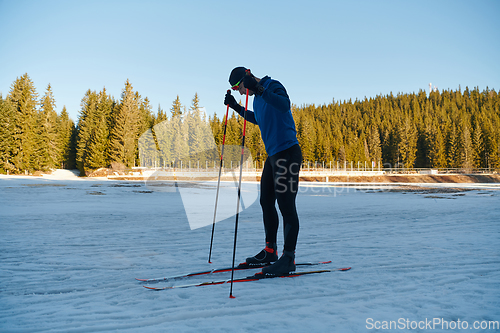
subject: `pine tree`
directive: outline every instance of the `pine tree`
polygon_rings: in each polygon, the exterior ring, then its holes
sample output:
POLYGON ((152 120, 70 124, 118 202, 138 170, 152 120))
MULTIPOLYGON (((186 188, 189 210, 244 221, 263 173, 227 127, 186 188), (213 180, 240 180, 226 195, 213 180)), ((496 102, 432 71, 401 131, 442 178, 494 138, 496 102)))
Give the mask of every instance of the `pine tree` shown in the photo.
POLYGON ((371 124, 370 131, 368 139, 368 150, 371 161, 375 162, 375 164, 378 164, 382 159, 382 154, 380 138, 378 130, 375 124, 371 124))
POLYGON ((136 94, 139 101, 140 99, 139 111, 139 115, 140 119, 139 124, 139 135, 140 135, 148 129, 152 128, 154 124, 155 119, 152 110, 149 99, 146 96, 143 101, 140 97, 137 92, 136 94))
POLYGON ((75 169, 75 144, 74 139, 76 135, 76 129, 73 121, 69 117, 67 110, 64 105, 62 111, 58 119, 58 139, 60 156, 59 154, 58 164, 61 168, 70 169, 75 169))
POLYGON ((473 159, 473 144, 468 124, 464 123, 461 134, 460 149, 460 154, 461 168, 468 170, 472 169, 474 164, 473 159))
POLYGON ((211 128, 207 121, 206 117, 199 104, 199 98, 197 93, 195 93, 189 110, 187 119, 189 131, 189 155, 195 162, 201 166, 205 166, 208 161, 214 161, 217 157, 215 149, 216 148, 211 128))
POLYGON ((58 130, 57 119, 58 119, 55 102, 50 84, 49 83, 46 92, 41 101, 40 108, 38 115, 38 121, 39 123, 37 137, 37 145, 35 161, 35 168, 38 170, 46 170, 56 168, 59 159, 60 151, 59 149, 60 145, 58 141, 58 130))
POLYGON ((405 168, 410 169, 414 168, 415 164, 416 156, 417 136, 417 132, 415 127, 412 123, 409 117, 406 118, 399 132, 399 137, 398 152, 403 164, 405 168))
MULTIPOLYGON (((117 107, 114 98, 107 94, 105 87, 100 93, 99 91, 98 97, 95 116, 94 115, 95 122, 103 120, 105 125, 99 130, 103 133, 107 133, 107 136, 102 143, 102 147, 105 151, 95 154, 101 155, 105 158, 95 157, 97 158, 91 157, 95 160, 101 160, 102 164, 97 167, 108 167, 110 164, 110 151, 111 147, 110 140, 110 132, 114 125, 114 116, 113 112, 117 107), (106 142, 104 145, 104 141, 106 142)), ((102 125, 94 123, 93 129, 102 125)))
POLYGON ((345 146, 343 145, 342 144, 339 150, 338 157, 338 159, 340 163, 341 161, 342 165, 346 165, 347 161, 347 155, 345 150, 345 146))
POLYGON ((175 167, 186 167, 186 162, 189 156, 188 135, 188 122, 184 123, 184 114, 182 111, 182 105, 180 101, 178 94, 176 98, 173 102, 171 109, 171 116, 169 130, 169 137, 170 155, 175 167))
POLYGON ((450 132, 449 130, 448 137, 447 159, 447 163, 448 167, 453 168, 459 168, 460 166, 460 160, 459 141, 458 134, 456 128, 456 127, 453 123, 450 132))
POLYGON ((33 83, 27 73, 15 80, 7 97, 7 99, 15 109, 15 127, 14 131, 12 153, 10 162, 13 164, 16 170, 21 172, 25 171, 34 171, 35 168, 37 125, 38 127, 37 116, 38 96, 33 83))
MULTIPOLYGON (((173 123, 170 119, 165 119, 155 125, 152 129, 152 136, 155 142, 155 149, 159 152, 156 154, 155 152, 155 159, 152 163, 158 166, 171 166, 174 160, 173 151, 173 139, 174 135, 173 130, 173 123)), ((152 149, 151 143, 145 142, 150 148, 147 149, 152 149)))
POLYGON ((97 114, 98 96, 96 92, 89 89, 86 93, 81 102, 82 108, 80 111, 77 128, 76 157, 76 165, 82 175, 86 174, 88 155, 89 154, 88 149, 93 131, 97 121, 97 114))
POLYGON ((15 167, 10 161, 13 154, 14 146, 15 140, 14 142, 15 126, 15 110, 12 104, 8 100, 4 100, 0 93, 0 96, 0 165, 0 172, 4 173, 8 171, 10 172, 14 171, 15 167))
POLYGON ((171 112, 171 117, 182 116, 182 104, 181 104, 179 96, 177 95, 176 99, 174 101, 170 110, 171 112))
POLYGON ((484 163, 484 146, 482 130, 480 126, 478 121, 476 121, 475 128, 473 134, 472 142, 473 146, 473 166, 477 168, 486 167, 483 163, 484 163))
POLYGON ((92 131, 88 147, 87 146, 88 153, 85 165, 86 165, 91 169, 97 169, 106 166, 108 163, 109 159, 107 155, 108 140, 109 134, 106 122, 105 116, 101 113, 100 117, 92 131))
POLYGON ((436 168, 447 168, 446 149, 446 144, 441 130, 438 125, 432 132, 433 136, 432 143, 429 154, 430 154, 431 167, 436 168))
POLYGON ((160 105, 158 105, 158 109, 156 117, 153 117, 153 126, 157 124, 162 122, 163 121, 167 120, 168 118, 166 114, 163 110, 160 105))
POLYGON ((423 167, 428 168, 432 167, 431 156, 431 151, 433 143, 434 135, 434 130, 432 122, 430 117, 424 117, 421 124, 422 128, 419 132, 419 138, 417 142, 417 159, 416 163, 419 167, 423 167))
POLYGON ((187 153, 189 159, 194 158, 196 159, 198 154, 204 149, 203 145, 201 129, 201 122, 199 106, 199 101, 198 96, 196 93, 189 110, 185 115, 183 124, 186 129, 188 149, 188 155, 187 153))
MULTIPOLYGON (((157 156, 157 149, 155 140, 153 134, 153 127, 156 123, 156 119, 151 110, 152 110, 148 97, 144 98, 146 99, 140 101, 139 109, 139 117, 138 140, 138 158, 135 164, 142 166, 154 166, 154 162, 157 156)), ((136 97, 140 100, 140 96, 136 92, 136 97)))
POLYGON ((306 115, 298 119, 297 126, 297 137, 302 150, 302 154, 304 162, 314 162, 315 158, 315 153, 316 131, 312 123, 313 119, 311 116, 306 115))
POLYGON ((168 117, 159 104, 156 116, 153 116, 153 122, 151 130, 151 133, 147 132, 141 135, 140 141, 141 139, 142 150, 145 154, 143 160, 141 160, 141 165, 149 165, 153 166, 158 165, 164 167, 170 166, 171 160, 169 153, 170 149, 165 147, 166 144, 162 137, 161 128, 165 128, 164 123, 168 123, 168 117))
POLYGON ((498 126, 500 126, 500 120, 498 115, 490 115, 490 119, 486 120, 484 124, 485 150, 486 167, 491 168, 500 168, 500 135, 499 131, 498 126))
POLYGON ((135 164, 138 157, 138 139, 141 133, 139 133, 141 119, 139 111, 140 99, 140 95, 133 93, 133 87, 127 79, 120 102, 115 111, 113 126, 111 133, 111 139, 110 143, 111 147, 111 160, 127 167, 133 167, 135 164))

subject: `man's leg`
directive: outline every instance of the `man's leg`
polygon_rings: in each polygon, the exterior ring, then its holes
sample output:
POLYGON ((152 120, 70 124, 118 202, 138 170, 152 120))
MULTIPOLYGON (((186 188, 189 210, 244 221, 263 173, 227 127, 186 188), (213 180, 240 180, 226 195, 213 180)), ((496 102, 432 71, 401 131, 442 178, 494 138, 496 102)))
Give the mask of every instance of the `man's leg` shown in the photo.
POLYGON ((298 189, 299 172, 302 161, 302 157, 299 145, 292 147, 277 155, 273 156, 273 160, 275 187, 275 195, 277 199, 279 207, 283 217, 284 233, 284 241, 285 241, 283 254, 279 260, 271 266, 263 268, 262 273, 270 275, 285 275, 295 270, 295 251, 299 230, 299 221, 295 202, 298 189))
POLYGON ((279 217, 275 205, 276 199, 274 191, 274 181, 272 167, 268 159, 267 159, 264 166, 261 178, 261 182, 260 191, 261 191, 260 202, 262 208, 265 233, 266 245, 264 249, 256 255, 246 259, 246 264, 251 265, 256 265, 269 264, 276 261, 278 259, 277 252, 277 232, 279 224, 279 217))
POLYGON ((260 184, 260 204, 262 208, 265 233, 266 243, 276 244, 277 240, 277 234, 279 223, 279 219, 275 204, 276 200, 274 185, 273 167, 272 166, 269 157, 265 163, 262 174, 260 184))
POLYGON ((299 146, 293 146, 284 152, 283 156, 275 162, 276 167, 275 174, 276 189, 275 193, 280 211, 283 217, 284 241, 284 251, 295 252, 296 245, 299 231, 299 220, 296 207, 296 197, 298 192, 299 174, 302 158, 301 152, 299 146))

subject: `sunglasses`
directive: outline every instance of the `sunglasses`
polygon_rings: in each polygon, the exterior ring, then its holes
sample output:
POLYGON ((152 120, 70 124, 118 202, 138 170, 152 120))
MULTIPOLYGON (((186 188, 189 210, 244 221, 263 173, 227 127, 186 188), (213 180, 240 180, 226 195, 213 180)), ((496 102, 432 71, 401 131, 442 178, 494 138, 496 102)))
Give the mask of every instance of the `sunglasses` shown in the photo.
POLYGON ((232 90, 237 90, 239 89, 239 85, 240 85, 244 78, 243 78, 231 87, 232 90))

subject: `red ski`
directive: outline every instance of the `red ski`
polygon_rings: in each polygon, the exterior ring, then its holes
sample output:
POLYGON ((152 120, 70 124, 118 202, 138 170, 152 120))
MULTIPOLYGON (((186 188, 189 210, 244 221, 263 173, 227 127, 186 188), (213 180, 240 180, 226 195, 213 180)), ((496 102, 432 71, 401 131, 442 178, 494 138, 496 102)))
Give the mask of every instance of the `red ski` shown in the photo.
MULTIPOLYGON (((290 273, 290 274, 282 276, 270 276, 260 273, 244 278, 234 279, 233 282, 245 282, 256 281, 264 279, 275 278, 285 278, 296 277, 304 275, 323 273, 338 271, 347 271, 351 269, 351 266, 346 268, 340 268, 317 270, 307 271, 290 273)), ((155 290, 164 290, 184 288, 194 287, 223 284, 232 282, 230 278, 225 280, 214 281, 208 282, 195 283, 189 284, 177 285, 165 287, 154 287, 144 286, 144 288, 155 290)))
MULTIPOLYGON (((203 271, 183 274, 164 277, 157 278, 143 279, 135 278, 141 282, 154 282, 167 281, 186 278, 189 277, 202 275, 206 275, 225 272, 231 272, 233 267, 225 267, 227 268, 222 268, 203 271)), ((244 263, 243 263, 235 267, 235 270, 241 270, 262 268, 266 265, 256 265, 248 266, 244 263)), ((309 262, 299 263, 295 266, 313 266, 317 265, 328 264, 332 261, 324 261, 322 262, 309 262)))

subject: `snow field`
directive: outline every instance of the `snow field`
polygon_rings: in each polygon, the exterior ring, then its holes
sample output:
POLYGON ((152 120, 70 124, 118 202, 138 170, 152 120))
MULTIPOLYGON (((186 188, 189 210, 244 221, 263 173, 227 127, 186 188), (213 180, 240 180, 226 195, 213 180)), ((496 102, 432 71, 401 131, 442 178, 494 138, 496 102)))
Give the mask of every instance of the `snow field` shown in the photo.
MULTIPOLYGON (((351 271, 326 273, 289 279, 278 279, 234 284, 235 299, 229 299, 229 284, 223 285, 161 291, 157 292, 144 289, 134 278, 150 278, 231 265, 234 227, 234 216, 216 224, 212 265, 207 264, 211 226, 190 230, 179 192, 149 192, 143 182, 124 182, 24 177, 1 177, 0 185, 0 332, 198 332, 353 332, 376 331, 367 329, 367 321, 397 321, 401 318, 417 321, 436 318, 452 321, 500 321, 500 193, 495 187, 446 191, 393 190, 388 187, 369 189, 318 187, 303 183, 297 204, 301 222, 296 261, 333 260, 329 267, 353 267, 351 271)), ((240 214, 237 255, 238 262, 260 250, 264 243, 260 209, 258 201, 240 214)), ((183 281, 163 282, 164 285, 230 278, 230 272, 208 277, 198 277, 183 281)), ((247 276, 249 272, 236 272, 235 276, 247 276)), ((280 227, 279 251, 283 244, 280 227)), ((434 331, 449 332, 437 327, 434 331)))

